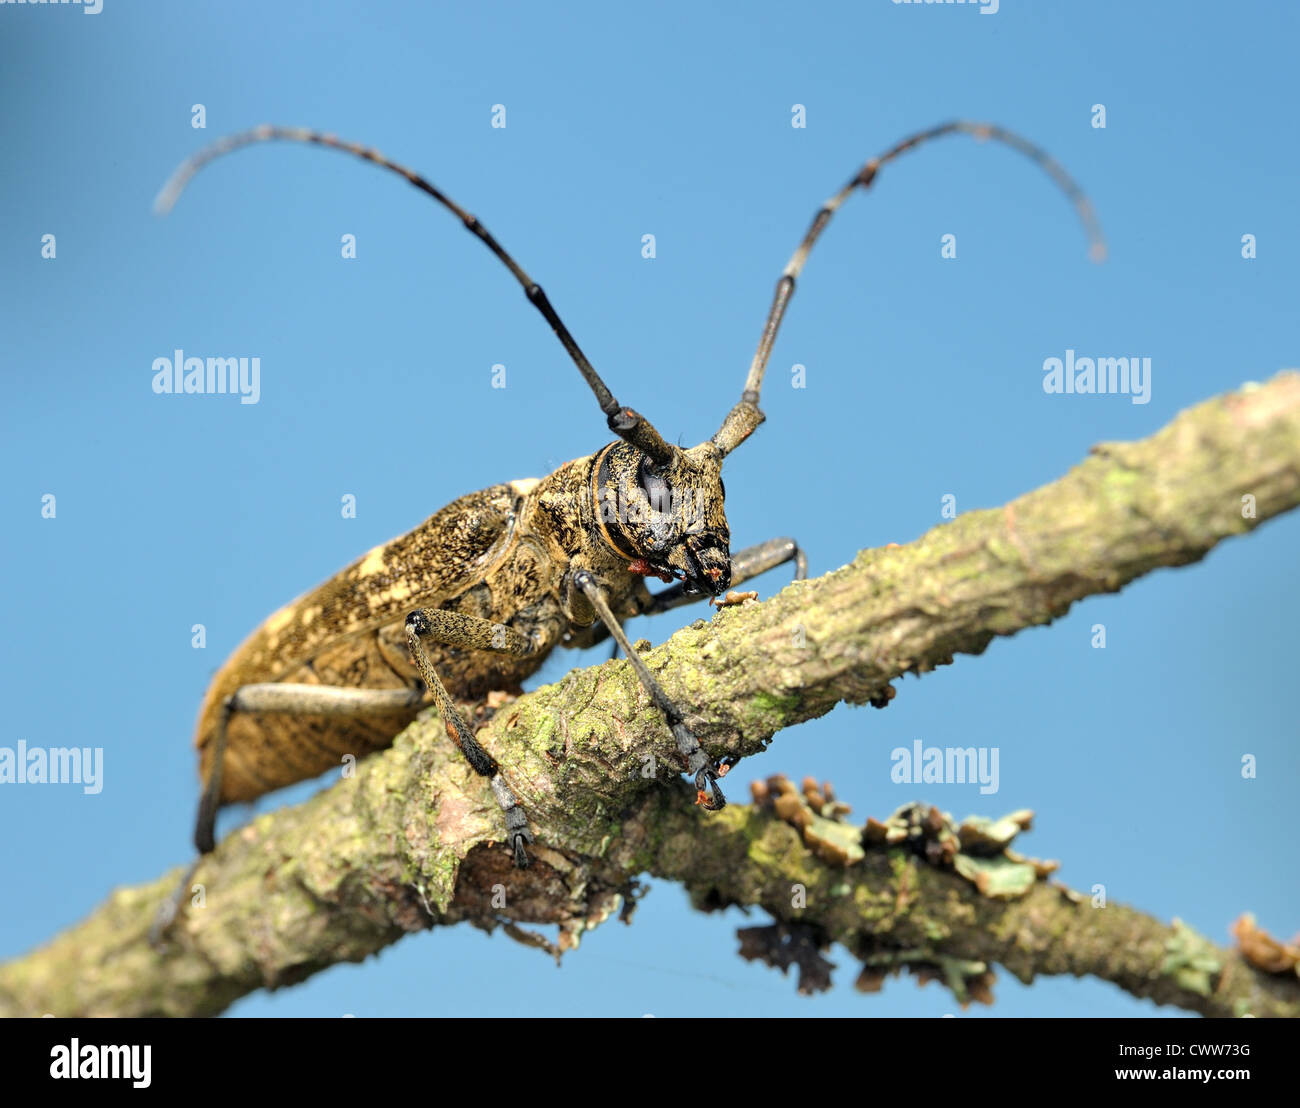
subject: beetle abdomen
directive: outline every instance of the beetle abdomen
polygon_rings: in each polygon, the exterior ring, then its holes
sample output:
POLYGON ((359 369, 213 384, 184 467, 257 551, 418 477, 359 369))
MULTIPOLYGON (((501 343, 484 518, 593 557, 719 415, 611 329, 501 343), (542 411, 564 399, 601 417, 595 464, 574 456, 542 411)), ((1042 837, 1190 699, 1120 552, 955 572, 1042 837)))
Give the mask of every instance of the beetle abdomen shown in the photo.
MULTIPOLYGON (((406 657, 402 622, 407 613, 420 606, 438 607, 481 582, 509 545, 522 492, 513 485, 503 483, 458 499, 409 532, 371 550, 346 569, 272 615, 247 638, 216 674, 200 708, 195 741, 201 752, 200 774, 206 779, 211 741, 224 701, 245 685, 272 682, 343 685, 347 687, 391 688, 414 684, 414 673, 406 657)), ((221 794, 222 803, 244 801, 339 765, 343 754, 361 754, 386 746, 416 713, 412 710, 366 719, 262 714, 231 717, 221 794)))

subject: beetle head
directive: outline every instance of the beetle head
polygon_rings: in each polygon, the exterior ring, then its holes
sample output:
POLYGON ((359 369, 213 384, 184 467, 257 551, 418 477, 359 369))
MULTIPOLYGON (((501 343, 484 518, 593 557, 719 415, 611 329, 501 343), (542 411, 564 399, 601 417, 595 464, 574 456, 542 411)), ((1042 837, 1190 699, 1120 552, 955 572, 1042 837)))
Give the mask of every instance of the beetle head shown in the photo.
POLYGON ((681 582, 687 595, 723 595, 731 582, 730 539, 724 508, 725 491, 721 477, 722 452, 710 441, 688 450, 670 446, 668 459, 660 464, 627 442, 612 443, 597 454, 593 468, 593 492, 600 533, 606 545, 618 556, 625 559, 639 572, 681 582))

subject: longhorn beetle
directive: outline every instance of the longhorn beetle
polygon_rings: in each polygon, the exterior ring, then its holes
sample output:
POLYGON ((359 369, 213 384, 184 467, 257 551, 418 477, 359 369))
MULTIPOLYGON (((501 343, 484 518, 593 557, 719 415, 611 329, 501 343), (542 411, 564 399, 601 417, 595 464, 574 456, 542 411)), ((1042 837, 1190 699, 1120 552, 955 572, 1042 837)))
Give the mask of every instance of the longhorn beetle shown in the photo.
MULTIPOLYGON (((336 767, 342 754, 381 750, 429 703, 436 703, 450 735, 476 773, 486 778, 504 816, 506 841, 517 866, 526 867, 532 834, 515 794, 454 703, 513 687, 537 670, 554 646, 585 647, 612 635, 675 737, 701 806, 715 812, 726 804, 718 782, 730 765, 703 750, 677 707, 659 686, 623 631, 622 621, 707 596, 720 597, 733 585, 791 560, 801 578, 807 567, 797 543, 779 538, 731 555, 721 474, 722 460, 760 426, 760 389, 774 341, 809 252, 837 209, 856 187, 869 188, 882 166, 927 141, 954 133, 997 140, 1031 158, 1061 186, 1082 219, 1094 259, 1104 256, 1104 242, 1087 198, 1056 161, 1024 138, 994 125, 955 120, 913 135, 867 163, 821 207, 781 275, 740 397, 711 439, 687 450, 668 443, 643 415, 617 402, 541 289, 479 221, 423 177, 368 148, 309 130, 264 126, 217 141, 181 165, 159 193, 155 209, 165 214, 201 167, 230 151, 269 140, 304 142, 346 151, 405 178, 451 213, 504 264, 552 329, 595 396, 616 441, 541 478, 497 484, 454 501, 408 533, 374 548, 341 572, 272 615, 252 633, 216 674, 200 708, 196 731, 202 786, 194 838, 200 857, 213 849, 216 811, 336 767), (652 596, 644 580, 652 576, 673 584, 652 596)), ((157 917, 156 938, 173 920, 198 860, 157 917)))

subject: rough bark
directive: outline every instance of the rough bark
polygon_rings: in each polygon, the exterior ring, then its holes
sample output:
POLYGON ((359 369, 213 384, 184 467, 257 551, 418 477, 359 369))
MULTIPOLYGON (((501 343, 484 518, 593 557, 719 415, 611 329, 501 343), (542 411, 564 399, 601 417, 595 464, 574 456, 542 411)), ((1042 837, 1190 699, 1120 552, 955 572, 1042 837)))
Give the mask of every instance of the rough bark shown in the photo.
MULTIPOLYGON (((188 908, 163 953, 146 944, 148 924, 180 872, 116 892, 84 921, 0 970, 0 1014, 213 1015, 253 989, 288 985, 334 963, 361 960, 410 931, 468 922, 563 950, 616 910, 638 873, 680 881, 701 907, 757 904, 819 944, 836 939, 873 966, 999 964, 1024 981, 1044 972, 1097 975, 1133 993, 1208 1014, 1300 1014, 1297 978, 1254 970, 1237 955, 1126 907, 1097 910, 1043 881, 1013 901, 987 899, 971 883, 900 848, 874 849, 848 870, 820 860, 795 828, 761 806, 735 805, 714 815, 693 808, 668 731, 622 659, 568 675, 558 683, 477 711, 481 742, 498 758, 538 833, 532 868, 515 872, 499 839, 499 813, 487 788, 451 750, 439 719, 427 712, 387 750, 303 805, 260 816, 221 843, 194 878, 206 889, 206 907, 188 908), (559 924, 554 943, 523 929, 534 924, 559 924), (806 908, 791 908, 791 887, 807 889, 806 908)), ((688 721, 709 751, 743 756, 762 750, 777 731, 825 713, 839 702, 863 703, 889 695, 889 682, 983 650, 994 637, 1052 621, 1083 596, 1112 592, 1156 568, 1194 563, 1216 545, 1300 504, 1300 374, 1289 372, 1191 408, 1148 440, 1101 445, 1063 478, 999 508, 968 513, 905 546, 862 551, 849 566, 686 627, 645 657, 671 697, 696 709, 688 721)))

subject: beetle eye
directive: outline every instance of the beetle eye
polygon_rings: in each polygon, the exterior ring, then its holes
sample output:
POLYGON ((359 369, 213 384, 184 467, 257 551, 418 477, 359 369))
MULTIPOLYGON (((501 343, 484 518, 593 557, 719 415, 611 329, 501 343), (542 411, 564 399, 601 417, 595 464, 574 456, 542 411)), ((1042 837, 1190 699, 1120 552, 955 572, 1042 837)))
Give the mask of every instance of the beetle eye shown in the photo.
POLYGON ((664 477, 652 469, 649 459, 645 458, 641 463, 639 475, 641 488, 645 493, 652 509, 659 512, 667 512, 671 505, 671 497, 668 484, 664 477))

